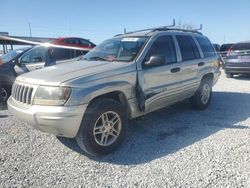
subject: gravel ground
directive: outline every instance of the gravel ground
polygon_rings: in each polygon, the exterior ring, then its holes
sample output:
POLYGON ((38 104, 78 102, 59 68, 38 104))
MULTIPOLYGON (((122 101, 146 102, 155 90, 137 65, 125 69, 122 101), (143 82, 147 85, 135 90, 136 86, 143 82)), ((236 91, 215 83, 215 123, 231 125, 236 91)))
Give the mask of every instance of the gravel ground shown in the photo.
POLYGON ((0 111, 0 187, 200 187, 250 187, 250 82, 250 78, 244 77, 233 79, 227 79, 223 75, 215 87, 210 107, 204 111, 196 111, 191 108, 188 102, 183 102, 165 109, 150 114, 142 118, 131 121, 128 139, 118 151, 103 158, 90 158, 84 155, 73 139, 57 138, 52 135, 37 131, 12 116, 6 111, 0 111))

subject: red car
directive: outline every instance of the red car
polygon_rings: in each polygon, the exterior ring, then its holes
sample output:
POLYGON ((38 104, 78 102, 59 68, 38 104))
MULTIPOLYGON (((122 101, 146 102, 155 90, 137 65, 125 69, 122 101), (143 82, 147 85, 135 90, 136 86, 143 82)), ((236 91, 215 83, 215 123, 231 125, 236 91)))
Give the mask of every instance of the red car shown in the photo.
POLYGON ((88 40, 86 39, 74 37, 66 37, 64 38, 58 38, 51 41, 49 42, 52 44, 58 45, 69 46, 81 48, 89 49, 89 50, 95 47, 96 45, 88 40))

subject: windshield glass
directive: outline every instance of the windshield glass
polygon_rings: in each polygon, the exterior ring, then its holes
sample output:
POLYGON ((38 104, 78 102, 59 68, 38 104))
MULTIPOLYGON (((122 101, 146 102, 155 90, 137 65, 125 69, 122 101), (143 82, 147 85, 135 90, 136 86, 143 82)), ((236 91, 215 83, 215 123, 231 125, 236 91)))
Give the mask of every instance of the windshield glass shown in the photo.
POLYGON ((140 51, 145 43, 148 37, 123 37, 119 38, 115 38, 107 40, 103 42, 88 53, 84 56, 84 59, 89 60, 94 60, 115 61, 119 61, 128 62, 133 61, 140 51))
POLYGON ((25 50, 21 49, 17 49, 19 50, 14 50, 7 53, 2 56, 1 57, 1 58, 4 64, 5 63, 10 61, 25 50))

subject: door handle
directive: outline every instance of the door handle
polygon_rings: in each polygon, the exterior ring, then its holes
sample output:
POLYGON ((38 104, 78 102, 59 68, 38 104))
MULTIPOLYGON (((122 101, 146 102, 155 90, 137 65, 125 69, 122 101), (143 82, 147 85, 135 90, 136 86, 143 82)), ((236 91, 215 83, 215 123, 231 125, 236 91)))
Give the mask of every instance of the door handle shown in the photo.
POLYGON ((202 66, 206 64, 204 62, 200 62, 199 64, 198 62, 198 66, 202 66))
POLYGON ((177 68, 174 68, 170 70, 172 72, 170 73, 175 73, 180 72, 181 69, 179 67, 175 67, 177 68))

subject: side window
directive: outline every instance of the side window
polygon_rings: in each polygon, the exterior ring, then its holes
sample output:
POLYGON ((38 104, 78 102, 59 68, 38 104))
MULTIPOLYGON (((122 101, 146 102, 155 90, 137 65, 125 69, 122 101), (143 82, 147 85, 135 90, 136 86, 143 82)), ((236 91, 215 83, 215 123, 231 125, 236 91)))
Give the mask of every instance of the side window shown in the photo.
POLYGON ((79 39, 80 44, 83 45, 87 46, 91 46, 91 43, 88 41, 83 39, 79 39))
POLYGON ((176 52, 172 36, 162 36, 158 38, 157 38, 152 45, 149 50, 146 56, 145 61, 147 61, 149 60, 151 56, 161 56, 165 58, 166 65, 167 64, 173 63, 177 62, 176 53, 176 52))
POLYGON ((54 48, 53 50, 53 54, 56 61, 64 60, 69 59, 70 59, 72 55, 71 56, 71 51, 70 49, 58 48, 54 48))
POLYGON ((196 37, 196 39, 201 48, 204 55, 204 57, 211 57, 216 55, 216 54, 213 47, 211 43, 207 38, 203 37, 196 37))
POLYGON ((176 37, 179 45, 182 57, 182 61, 192 60, 195 59, 200 58, 200 55, 197 47, 193 39, 191 38, 193 37, 181 35, 177 35, 176 37))
POLYGON ((72 44, 72 43, 71 39, 67 39, 69 38, 65 39, 64 38, 64 43, 67 44, 72 44))
POLYGON ((73 38, 71 39, 72 43, 72 44, 76 44, 76 45, 80 44, 79 40, 77 38, 73 38))
POLYGON ((27 64, 32 63, 45 62, 46 50, 46 48, 42 47, 37 47, 32 49, 26 53, 21 57, 20 62, 22 64, 27 64))

